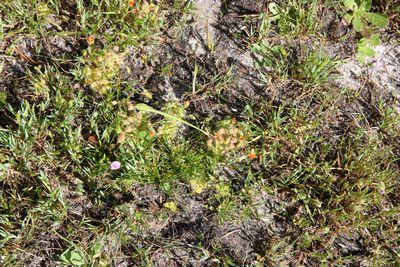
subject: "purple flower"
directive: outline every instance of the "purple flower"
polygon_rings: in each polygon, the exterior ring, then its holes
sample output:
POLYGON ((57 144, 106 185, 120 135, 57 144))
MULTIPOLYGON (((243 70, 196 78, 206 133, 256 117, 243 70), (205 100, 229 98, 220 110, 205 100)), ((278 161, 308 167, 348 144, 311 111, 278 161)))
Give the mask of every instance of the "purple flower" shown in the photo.
POLYGON ((112 170, 116 170, 120 169, 121 165, 122 164, 118 161, 115 161, 111 163, 110 168, 112 170))

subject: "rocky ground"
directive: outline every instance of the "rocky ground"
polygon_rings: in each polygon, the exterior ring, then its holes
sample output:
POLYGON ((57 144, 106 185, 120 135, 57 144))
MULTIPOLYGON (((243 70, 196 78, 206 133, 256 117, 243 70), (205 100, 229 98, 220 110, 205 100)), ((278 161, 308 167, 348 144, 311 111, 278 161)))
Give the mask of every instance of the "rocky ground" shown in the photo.
POLYGON ((0 2, 0 30, 0 186, 0 263, 5 266, 366 266, 395 266, 400 263, 399 225, 400 87, 399 3, 395 1, 373 1, 371 11, 381 13, 389 19, 385 28, 377 29, 383 42, 374 48, 376 54, 363 63, 356 57, 358 41, 363 37, 344 21, 343 1, 184 0, 166 1, 17 1, 0 2), (274 13, 273 3, 278 6, 279 16, 274 13))

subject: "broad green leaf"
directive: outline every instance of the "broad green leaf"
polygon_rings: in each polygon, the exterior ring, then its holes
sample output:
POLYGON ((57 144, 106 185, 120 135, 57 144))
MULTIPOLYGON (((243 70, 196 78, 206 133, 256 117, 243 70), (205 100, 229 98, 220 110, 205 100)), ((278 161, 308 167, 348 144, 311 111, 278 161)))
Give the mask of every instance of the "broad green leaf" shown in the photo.
POLYGON ((354 9, 356 5, 356 2, 353 0, 343 0, 343 3, 346 8, 351 10, 355 10, 354 9))
POLYGON ((379 34, 372 34, 370 38, 366 41, 372 46, 376 46, 380 44, 381 42, 379 36, 379 34))
POLYGON ((373 25, 377 27, 381 28, 385 27, 388 23, 389 22, 387 18, 384 16, 376 13, 370 12, 365 12, 365 19, 373 25))
POLYGON ((346 14, 344 17, 345 20, 347 24, 351 24, 352 21, 354 16, 350 14, 346 14))
POLYGON ((357 60, 362 63, 364 64, 365 62, 365 58, 366 58, 363 54, 362 55, 359 51, 356 56, 357 60))
POLYGON ((363 0, 359 1, 361 2, 359 7, 361 10, 368 11, 371 9, 372 4, 372 0, 363 0))
POLYGON ((362 21, 359 17, 355 17, 352 23, 354 28, 357 32, 361 32, 364 26, 364 25, 362 21))
POLYGON ((70 265, 77 266, 81 266, 85 264, 85 261, 83 256, 83 252, 77 249, 72 249, 70 248, 63 253, 61 254, 60 259, 62 262, 70 265))
POLYGON ((375 50, 373 48, 364 46, 360 46, 359 48, 358 46, 358 52, 364 56, 366 56, 371 57, 375 55, 375 50))
POLYGON ((358 43, 358 45, 357 43, 358 47, 367 46, 368 45, 367 42, 367 38, 361 38, 358 43))

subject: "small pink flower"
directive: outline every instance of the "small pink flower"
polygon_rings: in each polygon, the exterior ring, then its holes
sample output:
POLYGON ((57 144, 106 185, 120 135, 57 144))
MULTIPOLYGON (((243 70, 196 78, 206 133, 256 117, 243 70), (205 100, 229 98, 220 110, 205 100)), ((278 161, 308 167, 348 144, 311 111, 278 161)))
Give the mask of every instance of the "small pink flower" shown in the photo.
POLYGON ((115 162, 112 162, 110 166, 111 170, 116 170, 120 169, 121 165, 122 164, 118 161, 113 161, 115 162))

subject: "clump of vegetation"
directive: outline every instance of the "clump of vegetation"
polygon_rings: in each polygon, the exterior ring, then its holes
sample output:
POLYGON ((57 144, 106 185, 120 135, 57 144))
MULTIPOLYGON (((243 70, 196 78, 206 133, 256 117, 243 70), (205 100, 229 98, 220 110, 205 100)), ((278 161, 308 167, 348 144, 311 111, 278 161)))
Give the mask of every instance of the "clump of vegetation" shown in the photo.
POLYGON ((107 91, 111 89, 113 84, 113 80, 118 73, 123 62, 124 57, 126 53, 120 53, 113 50, 105 51, 96 57, 92 63, 83 69, 83 74, 85 78, 85 84, 89 85, 92 89, 101 94, 103 94, 107 91))
POLYGON ((321 11, 330 11, 335 19, 344 16, 363 37, 358 45, 360 55, 372 55, 370 48, 379 43, 378 29, 382 30, 388 20, 372 11, 383 10, 390 17, 397 9, 391 0, 374 7, 370 1, 329 1, 343 4, 345 15, 323 1, 270 1, 265 11, 265 1, 224 1, 220 20, 239 27, 206 25, 207 33, 212 27, 217 39, 211 44, 204 37, 204 54, 196 55, 187 44, 198 26, 185 15, 196 1, 107 0, 47 1, 6 0, 0 3, 0 51, 18 51, 0 56, 0 141, 0 266, 45 265, 77 266, 170 265, 284 266, 288 265, 325 266, 359 265, 364 261, 376 266, 399 266, 399 155, 400 117, 395 96, 376 88, 371 80, 362 81, 358 88, 339 87, 330 80, 340 60, 327 54, 326 46, 334 42, 321 33, 321 11))
POLYGON ((300 36, 306 34, 313 34, 317 32, 319 26, 319 22, 316 18, 318 6, 318 1, 304 1, 292 0, 279 4, 273 2, 269 3, 268 6, 269 15, 264 14, 261 29, 263 36, 275 22, 277 26, 277 33, 279 34, 291 36, 300 36))
POLYGON ((258 68, 263 81, 267 84, 272 80, 284 81, 290 78, 307 88, 315 88, 322 85, 327 81, 337 62, 324 53, 322 50, 315 50, 301 49, 300 51, 296 51, 293 47, 278 44, 276 45, 270 44, 266 41, 262 41, 253 45, 253 51, 259 55, 258 68))
POLYGON ((353 28, 363 36, 358 45, 358 59, 364 63, 366 57, 371 57, 375 55, 373 47, 379 45, 380 41, 379 34, 375 33, 376 29, 383 28, 388 25, 388 19, 384 16, 380 14, 376 13, 370 11, 372 6, 372 0, 343 0, 343 4, 346 12, 347 12, 344 17, 347 22, 353 26, 353 28))
MULTIPOLYGON (((157 132, 167 140, 172 140, 177 137, 177 136, 179 132, 179 121, 170 120, 166 120, 162 125, 160 125, 157 132)), ((185 110, 183 106, 178 103, 174 103, 172 102, 163 107, 163 112, 170 115, 175 117, 180 120, 184 119, 185 114, 185 110)))
POLYGON ((217 153, 227 154, 234 151, 237 151, 244 147, 246 142, 245 133, 235 125, 237 119, 227 120, 228 121, 221 122, 221 128, 208 140, 207 144, 209 148, 215 148, 217 153))
MULTIPOLYGON (((366 230, 372 232, 378 231, 381 226, 392 223, 392 216, 381 216, 385 209, 386 202, 397 184, 398 171, 395 164, 396 156, 389 146, 385 146, 385 135, 377 134, 372 136, 361 127, 347 132, 335 141, 330 138, 321 134, 320 130, 324 122, 324 113, 319 113, 318 117, 311 118, 308 114, 300 112, 292 108, 281 107, 259 115, 262 125, 258 132, 264 133, 256 153, 261 154, 262 165, 268 166, 268 183, 274 188, 288 197, 290 209, 293 214, 292 223, 298 227, 300 239, 295 242, 297 248, 307 252, 311 258, 316 257, 327 262, 333 259, 328 245, 325 250, 315 253, 315 248, 333 241, 338 234, 345 233, 356 233, 366 230)), ((379 254, 371 253, 371 260, 381 264, 387 264, 379 254)), ((388 229, 387 234, 391 236, 396 235, 397 229, 388 229)))

